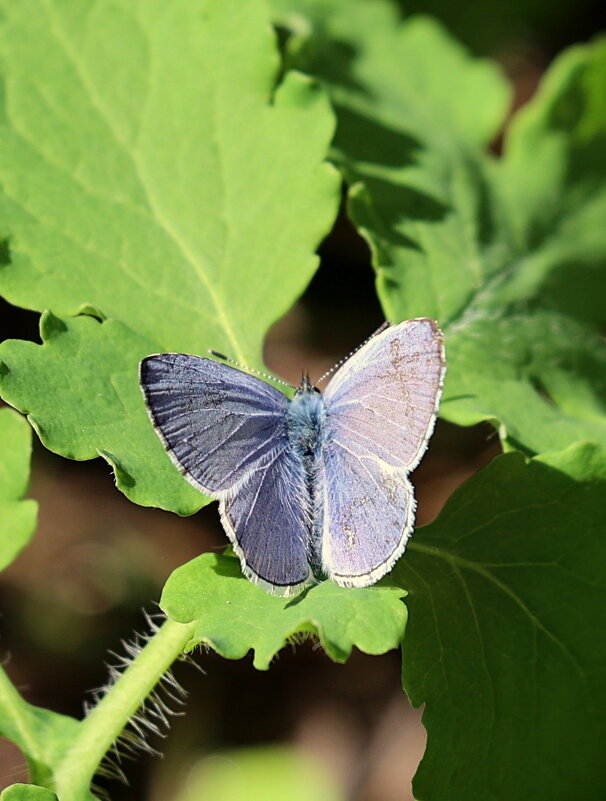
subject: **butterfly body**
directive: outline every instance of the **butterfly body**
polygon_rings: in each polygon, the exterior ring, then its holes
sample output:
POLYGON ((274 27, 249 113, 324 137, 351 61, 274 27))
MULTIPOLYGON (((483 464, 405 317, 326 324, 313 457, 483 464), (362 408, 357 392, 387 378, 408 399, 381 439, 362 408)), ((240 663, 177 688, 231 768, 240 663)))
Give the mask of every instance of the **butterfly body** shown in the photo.
POLYGON ((323 517, 322 473, 321 466, 322 451, 325 441, 326 411, 322 395, 304 379, 294 397, 289 401, 286 412, 288 442, 291 453, 291 462, 301 477, 300 481, 301 487, 300 499, 301 507, 305 513, 307 533, 306 546, 308 561, 314 575, 318 577, 322 574, 320 548, 323 517))
POLYGON ((305 374, 292 400, 265 381, 212 359, 175 353, 159 354, 145 358, 140 365, 141 384, 153 424, 168 453, 187 480, 204 493, 218 499, 222 524, 239 558, 245 575, 274 594, 289 596, 324 575, 342 586, 361 587, 374 583, 388 572, 402 553, 414 525, 415 499, 407 474, 420 462, 433 428, 445 370, 442 336, 436 324, 425 317, 382 329, 351 356, 335 374, 322 395, 305 374))
POLYGON ((300 388, 288 404, 286 412, 286 423, 289 443, 295 453, 304 461, 310 460, 311 462, 315 460, 322 445, 325 432, 325 425, 326 411, 322 396, 317 390, 300 388))

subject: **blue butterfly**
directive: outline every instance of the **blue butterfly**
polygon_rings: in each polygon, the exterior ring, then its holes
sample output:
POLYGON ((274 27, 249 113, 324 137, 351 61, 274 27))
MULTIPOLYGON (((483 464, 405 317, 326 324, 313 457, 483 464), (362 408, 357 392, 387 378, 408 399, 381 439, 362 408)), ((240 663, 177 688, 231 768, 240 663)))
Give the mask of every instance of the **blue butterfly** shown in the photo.
POLYGON ((261 379, 213 359, 176 353, 152 355, 140 362, 140 381, 152 422, 172 461, 195 488, 219 501, 221 522, 241 562, 244 575, 273 594, 289 597, 320 577, 328 577, 343 587, 363 587, 375 583, 391 569, 404 550, 414 525, 415 499, 408 475, 421 460, 434 426, 445 373, 444 341, 436 322, 422 318, 382 327, 336 371, 323 394, 305 376, 292 399, 261 379))

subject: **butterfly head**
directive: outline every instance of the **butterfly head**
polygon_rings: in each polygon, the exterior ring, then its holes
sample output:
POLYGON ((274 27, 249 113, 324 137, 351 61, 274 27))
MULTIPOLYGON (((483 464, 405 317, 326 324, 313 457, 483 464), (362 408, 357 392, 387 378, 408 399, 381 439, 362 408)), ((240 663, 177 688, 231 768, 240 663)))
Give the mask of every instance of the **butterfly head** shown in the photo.
POLYGON ((297 395, 305 393, 315 393, 320 394, 320 390, 314 385, 312 385, 308 372, 304 371, 302 374, 300 385, 297 390, 297 395))

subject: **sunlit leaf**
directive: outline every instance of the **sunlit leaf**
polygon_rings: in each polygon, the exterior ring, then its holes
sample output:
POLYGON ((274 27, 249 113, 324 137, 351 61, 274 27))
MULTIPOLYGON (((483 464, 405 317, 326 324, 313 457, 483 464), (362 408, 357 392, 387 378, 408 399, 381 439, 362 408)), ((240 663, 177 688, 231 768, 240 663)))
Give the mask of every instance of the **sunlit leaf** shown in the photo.
POLYGON ((242 577, 238 560, 231 556, 204 554, 174 571, 165 586, 160 605, 173 620, 183 623, 196 622, 196 628, 189 649, 200 643, 208 644, 221 655, 231 659, 243 658, 250 649, 254 651, 254 665, 259 669, 267 669, 273 656, 294 636, 296 641, 303 635, 317 636, 328 655, 336 661, 345 662, 354 646, 369 654, 379 654, 398 646, 404 631, 407 612, 401 600, 405 593, 390 585, 359 589, 345 589, 328 580, 291 599, 274 597, 242 577))
MULTIPOLYGON (((339 178, 325 158, 335 123, 325 95, 310 78, 290 72, 280 80, 280 60, 267 9, 261 0, 189 0, 103 3, 24 0, 18 3, 4 2, 0 39, 5 88, 0 107, 0 218, 9 249, 0 268, 0 292, 13 303, 66 318, 82 311, 129 328, 124 340, 89 325, 80 351, 61 352, 51 344, 37 356, 47 363, 45 395, 62 395, 61 433, 48 424, 46 444, 61 454, 104 452, 127 472, 116 471, 117 485, 135 501, 191 512, 196 505, 186 487, 179 493, 160 467, 142 471, 131 455, 135 431, 148 424, 143 404, 121 398, 122 386, 134 387, 139 357, 148 353, 173 350, 205 354, 210 347, 259 367, 263 339, 270 325, 292 305, 318 266, 314 250, 330 228, 338 204, 339 178), (107 419, 126 434, 122 443, 107 437, 107 419), (117 372, 122 384, 99 399, 98 387, 110 388, 117 372), (97 425, 98 404, 105 406, 102 426, 97 425), (93 354, 101 337, 103 354, 93 354)), ((10 344, 11 374, 20 384, 20 406, 42 425, 51 413, 35 382, 30 383, 31 350, 10 344)))

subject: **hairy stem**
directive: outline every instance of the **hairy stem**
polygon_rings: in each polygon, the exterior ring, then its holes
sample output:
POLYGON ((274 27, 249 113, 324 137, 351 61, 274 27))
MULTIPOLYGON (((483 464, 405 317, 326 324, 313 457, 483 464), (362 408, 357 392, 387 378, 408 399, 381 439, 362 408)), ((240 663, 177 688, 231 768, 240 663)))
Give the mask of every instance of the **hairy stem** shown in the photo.
POLYGON ((93 777, 106 753, 116 740, 128 721, 135 713, 173 662, 183 651, 193 632, 194 624, 180 624, 167 619, 160 628, 150 639, 120 677, 80 724, 79 732, 68 748, 55 773, 55 790, 62 801, 78 801, 87 794, 93 777))

